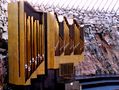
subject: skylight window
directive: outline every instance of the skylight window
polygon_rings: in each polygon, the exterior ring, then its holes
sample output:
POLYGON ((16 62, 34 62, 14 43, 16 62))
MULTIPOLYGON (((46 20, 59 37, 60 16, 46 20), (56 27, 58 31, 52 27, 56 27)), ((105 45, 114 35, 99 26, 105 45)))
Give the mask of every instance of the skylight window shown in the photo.
MULTIPOLYGON (((42 6, 41 5, 45 7, 51 6, 61 8, 70 9, 85 10, 89 11, 93 10, 98 11, 115 12, 118 12, 119 10, 119 0, 25 0, 27 1, 35 6, 36 5, 42 6)), ((11 1, 14 2, 19 0, 8 0, 9 3, 11 1)))

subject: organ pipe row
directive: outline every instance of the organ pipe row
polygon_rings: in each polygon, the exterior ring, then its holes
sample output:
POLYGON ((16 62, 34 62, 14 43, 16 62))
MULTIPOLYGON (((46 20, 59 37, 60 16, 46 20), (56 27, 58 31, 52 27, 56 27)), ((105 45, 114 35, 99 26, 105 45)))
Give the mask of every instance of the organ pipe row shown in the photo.
POLYGON ((44 59, 44 41, 43 43, 44 39, 44 34, 43 25, 41 24, 39 24, 39 20, 35 20, 33 17, 29 16, 25 13, 25 35, 26 39, 25 37, 26 41, 26 59, 25 64, 26 74, 26 78, 27 80, 30 76, 39 65, 44 59))

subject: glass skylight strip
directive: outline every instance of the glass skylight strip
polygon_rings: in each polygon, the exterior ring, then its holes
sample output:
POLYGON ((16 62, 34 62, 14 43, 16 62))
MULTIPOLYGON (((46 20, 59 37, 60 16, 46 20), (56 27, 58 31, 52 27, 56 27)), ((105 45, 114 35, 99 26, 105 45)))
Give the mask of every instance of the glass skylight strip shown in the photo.
POLYGON ((99 0, 93 0, 88 9, 86 10, 90 10, 88 11, 93 10, 94 10, 94 7, 96 3, 98 3, 99 0))
POLYGON ((110 3, 107 9, 106 8, 106 12, 108 12, 110 7, 112 8, 112 2, 114 2, 114 0, 110 0, 110 3))
POLYGON ((99 9, 102 13, 104 10, 105 5, 107 4, 108 0, 102 0, 106 2, 103 2, 103 4, 99 9))
MULTIPOLYGON (((51 8, 51 6, 60 8, 71 9, 84 10, 91 11, 89 10, 102 11, 113 12, 117 12, 119 7, 119 0, 26 0, 30 3, 34 5, 32 6, 36 5, 35 6, 41 5, 45 7, 50 6, 51 8)), ((8 2, 13 1, 13 2, 16 0, 7 0, 8 2)))
POLYGON ((72 0, 68 0, 70 1, 66 2, 66 4, 64 4, 63 8, 69 9, 67 8, 70 7, 69 5, 72 0))
POLYGON ((116 5, 118 1, 119 0, 114 0, 113 5, 110 9, 110 13, 111 12, 115 11, 113 10, 116 5))
POLYGON ((83 6, 86 4, 87 0, 82 0, 82 2, 80 6, 79 5, 79 10, 82 10, 83 6))
POLYGON ((108 0, 108 1, 105 6, 103 10, 106 11, 108 8, 112 0, 108 0))
POLYGON ((69 5, 71 10, 73 7, 74 9, 74 6, 77 1, 78 0, 72 0, 69 5))
POLYGON ((87 10, 88 10, 88 9, 90 6, 92 2, 92 0, 90 0, 86 8, 83 9, 87 10))
POLYGON ((102 2, 99 7, 99 8, 97 9, 101 11, 107 2, 109 0, 102 0, 102 2))
POLYGON ((97 0, 99 1, 95 4, 93 9, 95 10, 99 10, 98 9, 103 0, 97 0))
POLYGON ((78 0, 78 3, 76 3, 74 8, 78 10, 78 9, 82 2, 82 0, 78 0))
POLYGON ((119 0, 117 0, 117 2, 114 8, 113 9, 114 12, 117 11, 117 10, 119 6, 119 0))

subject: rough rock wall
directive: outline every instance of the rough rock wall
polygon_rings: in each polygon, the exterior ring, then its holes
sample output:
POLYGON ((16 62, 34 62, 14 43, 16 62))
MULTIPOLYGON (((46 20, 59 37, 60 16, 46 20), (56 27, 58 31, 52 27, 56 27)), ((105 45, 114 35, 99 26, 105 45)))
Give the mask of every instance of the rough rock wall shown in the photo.
POLYGON ((77 76, 81 75, 96 75, 119 74, 119 27, 119 15, 115 14, 116 13, 112 13, 93 11, 81 11, 73 9, 68 9, 53 7, 47 7, 41 6, 39 7, 33 6, 37 9, 43 11, 50 11, 57 12, 59 15, 63 15, 68 17, 73 16, 78 21, 80 25, 82 24, 84 25, 85 41, 85 60, 77 65, 76 68, 76 74, 77 76))
MULTIPOLYGON (((8 2, 5 0, 0 0, 0 31, 3 31, 2 37, 7 40, 8 38, 8 15, 7 8, 8 2)), ((6 56, 3 56, 0 52, 0 90, 2 90, 3 86, 3 82, 4 83, 8 81, 4 79, 8 79, 7 74, 7 68, 8 64, 7 66, 8 62, 7 64, 8 58, 7 60, 6 56)))
POLYGON ((8 16, 7 7, 8 3, 7 0, 1 0, 0 3, 0 29, 2 29, 4 31, 3 36, 4 39, 8 39, 8 16))

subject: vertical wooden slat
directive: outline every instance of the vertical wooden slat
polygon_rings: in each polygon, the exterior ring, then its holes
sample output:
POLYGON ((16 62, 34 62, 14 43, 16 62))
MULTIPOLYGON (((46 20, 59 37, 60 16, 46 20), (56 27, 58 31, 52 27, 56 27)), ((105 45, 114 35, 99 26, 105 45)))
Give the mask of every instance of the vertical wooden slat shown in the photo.
POLYGON ((34 22, 34 61, 35 59, 34 64, 34 70, 36 67, 37 55, 37 42, 36 44, 37 40, 36 42, 37 38, 35 37, 37 37, 36 32, 36 19, 34 22))
POLYGON ((54 39, 55 35, 54 30, 54 19, 53 21, 54 15, 50 13, 47 13, 47 21, 48 19, 47 24, 48 25, 47 29, 48 27, 47 32, 47 40, 48 46, 47 44, 48 50, 48 66, 49 70, 50 68, 54 68, 54 59, 55 53, 54 49, 55 43, 54 39))
POLYGON ((19 36, 20 40, 19 38, 20 42, 20 46, 19 44, 20 48, 20 64, 19 62, 20 66, 20 69, 19 67, 20 71, 19 73, 20 79, 19 83, 22 85, 24 82, 25 84, 25 62, 24 62, 26 58, 26 49, 25 45, 26 41, 24 29, 24 18, 25 20, 24 15, 24 2, 22 1, 20 2, 19 3, 19 32, 20 38, 19 36))
POLYGON ((31 60, 31 37, 30 39, 31 35, 30 20, 30 16, 28 16, 27 21, 27 47, 28 59, 28 78, 30 76, 30 72, 31 68, 30 64, 31 60))
POLYGON ((38 47, 37 45, 38 50, 37 55, 38 53, 38 58, 37 65, 38 67, 40 60, 39 55, 40 57, 40 30, 39 19, 37 22, 37 36, 38 40, 37 38, 37 43, 38 47))
POLYGON ((25 38, 24 44, 26 56, 25 59, 25 82, 27 80, 28 76, 28 58, 27 45, 28 44, 27 41, 27 16, 25 12, 24 15, 24 40, 25 38))
POLYGON ((32 15, 31 18, 31 75, 34 69, 34 19, 32 15))
POLYGON ((36 20, 36 42, 37 46, 36 44, 37 51, 36 55, 37 53, 36 65, 37 68, 39 61, 38 55, 39 51, 39 45, 38 47, 39 43, 39 38, 38 40, 39 36, 38 38, 39 28, 39 20, 36 20))
POLYGON ((41 51, 42 60, 44 60, 44 54, 45 50, 44 52, 45 48, 44 50, 45 45, 44 42, 45 44, 44 39, 45 41, 44 33, 45 35, 44 30, 45 32, 44 27, 44 14, 42 17, 42 32, 41 30, 42 38, 42 42, 41 40, 42 49, 41 47, 42 51, 41 49, 42 53, 41 51))
POLYGON ((42 24, 40 24, 39 27, 39 59, 41 63, 41 61, 42 49, 42 24))
POLYGON ((18 78, 19 72, 19 67, 18 69, 19 64, 18 66, 19 57, 18 59, 19 56, 18 45, 19 44, 18 39, 19 38, 18 35, 18 3, 12 3, 8 5, 8 14, 9 12, 8 19, 8 39, 9 37, 8 42, 8 46, 9 60, 9 83, 17 84, 18 80, 19 76, 18 78))

